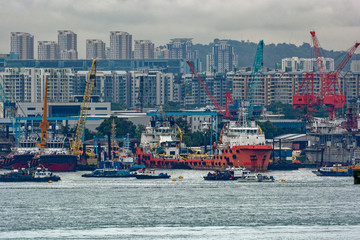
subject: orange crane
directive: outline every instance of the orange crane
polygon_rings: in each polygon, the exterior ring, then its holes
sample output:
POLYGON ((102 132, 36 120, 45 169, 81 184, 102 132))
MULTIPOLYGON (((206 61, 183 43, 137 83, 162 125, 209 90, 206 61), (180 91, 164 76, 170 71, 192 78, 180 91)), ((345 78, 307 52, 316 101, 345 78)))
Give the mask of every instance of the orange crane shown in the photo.
POLYGON ((40 148, 45 148, 46 144, 47 136, 47 129, 49 128, 49 124, 47 121, 47 102, 48 84, 48 76, 46 76, 45 86, 44 101, 43 108, 43 112, 42 121, 39 126, 41 130, 41 142, 36 145, 40 148))
POLYGON ((226 107, 224 110, 219 104, 216 99, 206 85, 198 73, 195 68, 191 63, 189 60, 186 61, 195 77, 196 77, 198 81, 205 91, 207 95, 211 100, 220 113, 222 113, 222 115, 225 111, 225 115, 223 115, 223 118, 229 118, 231 117, 229 112, 228 105, 230 101, 234 104, 234 101, 232 97, 230 91, 226 92, 225 96, 226 100, 226 107))

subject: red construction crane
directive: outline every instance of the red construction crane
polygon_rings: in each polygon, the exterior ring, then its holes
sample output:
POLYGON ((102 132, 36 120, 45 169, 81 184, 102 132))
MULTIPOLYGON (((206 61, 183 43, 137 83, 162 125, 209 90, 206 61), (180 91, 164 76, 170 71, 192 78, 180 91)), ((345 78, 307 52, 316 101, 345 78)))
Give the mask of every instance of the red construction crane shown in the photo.
POLYGON ((295 95, 293 95, 293 106, 294 108, 298 108, 303 106, 307 106, 310 113, 314 111, 313 107, 315 107, 319 102, 319 98, 315 95, 314 90, 314 73, 306 73, 295 95))
POLYGON ((225 111, 223 109, 218 103, 216 99, 212 94, 200 76, 197 72, 193 65, 192 65, 190 61, 186 60, 188 61, 186 61, 190 68, 193 74, 194 74, 198 81, 201 85, 205 91, 207 95, 211 100, 217 109, 221 112, 225 111))
POLYGON ((345 96, 342 92, 341 87, 338 80, 338 74, 345 66, 351 57, 354 53, 356 49, 360 44, 356 43, 350 50, 334 72, 330 74, 325 72, 325 68, 322 56, 320 50, 320 45, 314 30, 310 32, 312 38, 314 49, 316 59, 319 73, 320 81, 320 89, 318 93, 314 93, 314 73, 306 73, 305 77, 299 87, 298 91, 293 97, 293 103, 294 109, 305 105, 308 106, 309 112, 313 111, 313 107, 317 105, 322 104, 328 106, 329 116, 330 120, 335 117, 335 109, 342 108, 345 104, 345 96))
POLYGON ((226 91, 225 96, 224 94, 225 100, 225 110, 226 112, 224 116, 222 117, 225 118, 231 118, 234 117, 230 115, 230 112, 228 107, 230 102, 233 104, 234 104, 234 100, 232 96, 230 91, 226 91))
POLYGON ((323 99, 322 103, 329 107, 329 118, 334 118, 335 116, 335 109, 344 107, 344 106, 346 102, 346 97, 343 93, 342 95, 342 90, 338 79, 338 75, 343 69, 346 65, 356 50, 360 43, 355 43, 355 45, 349 50, 344 58, 338 66, 333 73, 331 73, 327 74, 327 87, 323 99))
POLYGON ((230 113, 228 107, 229 102, 230 104, 230 100, 234 105, 234 101, 232 97, 230 92, 228 90, 224 96, 226 100, 226 105, 225 110, 219 105, 216 99, 206 85, 194 67, 189 60, 186 61, 190 68, 192 72, 195 76, 205 91, 207 95, 211 100, 220 113, 223 114, 224 114, 225 111, 225 115, 223 115, 223 118, 231 118, 230 113))

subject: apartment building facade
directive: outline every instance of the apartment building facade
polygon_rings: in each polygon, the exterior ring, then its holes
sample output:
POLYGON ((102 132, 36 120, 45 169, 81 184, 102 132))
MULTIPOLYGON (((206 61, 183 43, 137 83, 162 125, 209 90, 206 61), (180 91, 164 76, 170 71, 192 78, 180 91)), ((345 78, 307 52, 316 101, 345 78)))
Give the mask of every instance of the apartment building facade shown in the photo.
POLYGON ((154 44, 149 40, 135 40, 134 43, 134 59, 154 59, 154 49, 155 51, 154 44))
POLYGON ((55 60, 59 59, 59 45, 54 41, 39 41, 38 44, 38 60, 55 60))
POLYGON ((132 35, 126 32, 120 31, 111 31, 110 34, 110 59, 132 59, 132 35))
POLYGON ((102 40, 96 39, 87 39, 86 42, 86 59, 98 59, 98 60, 102 59, 106 59, 105 48, 105 44, 102 40))
POLYGON ((74 60, 78 59, 77 42, 77 34, 69 30, 59 30, 58 33, 58 42, 60 54, 60 59, 63 60, 74 60))
POLYGON ((11 32, 10 37, 10 45, 11 47, 10 52, 12 52, 18 55, 20 60, 34 59, 34 36, 28 33, 22 32, 11 32))

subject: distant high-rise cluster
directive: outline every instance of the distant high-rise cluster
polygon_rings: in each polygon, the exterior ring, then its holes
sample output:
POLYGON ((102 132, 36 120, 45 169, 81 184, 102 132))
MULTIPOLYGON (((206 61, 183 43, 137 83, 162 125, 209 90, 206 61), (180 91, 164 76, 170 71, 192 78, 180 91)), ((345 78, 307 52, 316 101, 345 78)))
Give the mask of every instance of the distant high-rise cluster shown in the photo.
MULTIPOLYGON (((318 71, 317 66, 317 60, 314 58, 303 58, 294 57, 290 58, 283 58, 282 61, 282 71, 287 72, 291 71, 296 72, 296 71, 307 72, 318 71)), ((329 72, 334 71, 334 59, 330 58, 323 58, 324 66, 325 71, 329 72)))
MULTIPOLYGON (((133 36, 127 32, 121 31, 110 31, 109 42, 108 47, 103 40, 97 39, 86 39, 86 59, 101 59, 118 60, 141 59, 188 59, 193 60, 198 57, 197 52, 192 50, 192 38, 179 38, 171 39, 167 46, 159 47, 155 47, 154 43, 150 40, 133 40, 133 36)), ((77 39, 77 34, 69 30, 58 30, 58 41, 38 41, 38 60, 78 60, 77 39)), ((11 52, 18 55, 20 59, 24 60, 29 59, 34 59, 33 48, 34 50, 33 36, 28 33, 11 32, 11 52)))

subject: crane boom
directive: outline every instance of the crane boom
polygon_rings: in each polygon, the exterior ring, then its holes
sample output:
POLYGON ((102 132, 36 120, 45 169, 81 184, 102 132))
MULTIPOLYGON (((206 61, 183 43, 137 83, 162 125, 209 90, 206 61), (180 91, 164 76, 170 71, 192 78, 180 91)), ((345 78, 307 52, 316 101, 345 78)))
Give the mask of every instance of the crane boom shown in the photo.
POLYGON ((86 80, 86 84, 82 103, 81 105, 79 118, 76 129, 75 137, 71 144, 71 152, 74 154, 79 154, 80 147, 82 146, 82 138, 84 131, 86 120, 90 102, 92 91, 95 83, 96 73, 96 59, 93 60, 93 61, 86 80))
POLYGON ((39 126, 41 130, 41 141, 38 145, 38 147, 43 148, 45 148, 46 144, 47 134, 47 128, 49 127, 49 123, 47 121, 47 102, 48 84, 48 76, 46 76, 45 85, 44 101, 43 108, 43 112, 42 121, 39 126))
POLYGON ((207 95, 211 100, 217 109, 221 112, 225 111, 223 109, 218 103, 216 99, 212 94, 204 82, 199 75, 194 67, 191 63, 191 62, 187 60, 188 61, 186 61, 190 68, 193 74, 194 74, 198 81, 201 85, 205 91, 207 95))
POLYGON ((360 43, 355 43, 355 45, 348 51, 346 55, 342 61, 335 70, 334 73, 334 74, 338 75, 338 73, 340 73, 346 65, 352 56, 355 52, 357 48, 360 44, 360 43))

